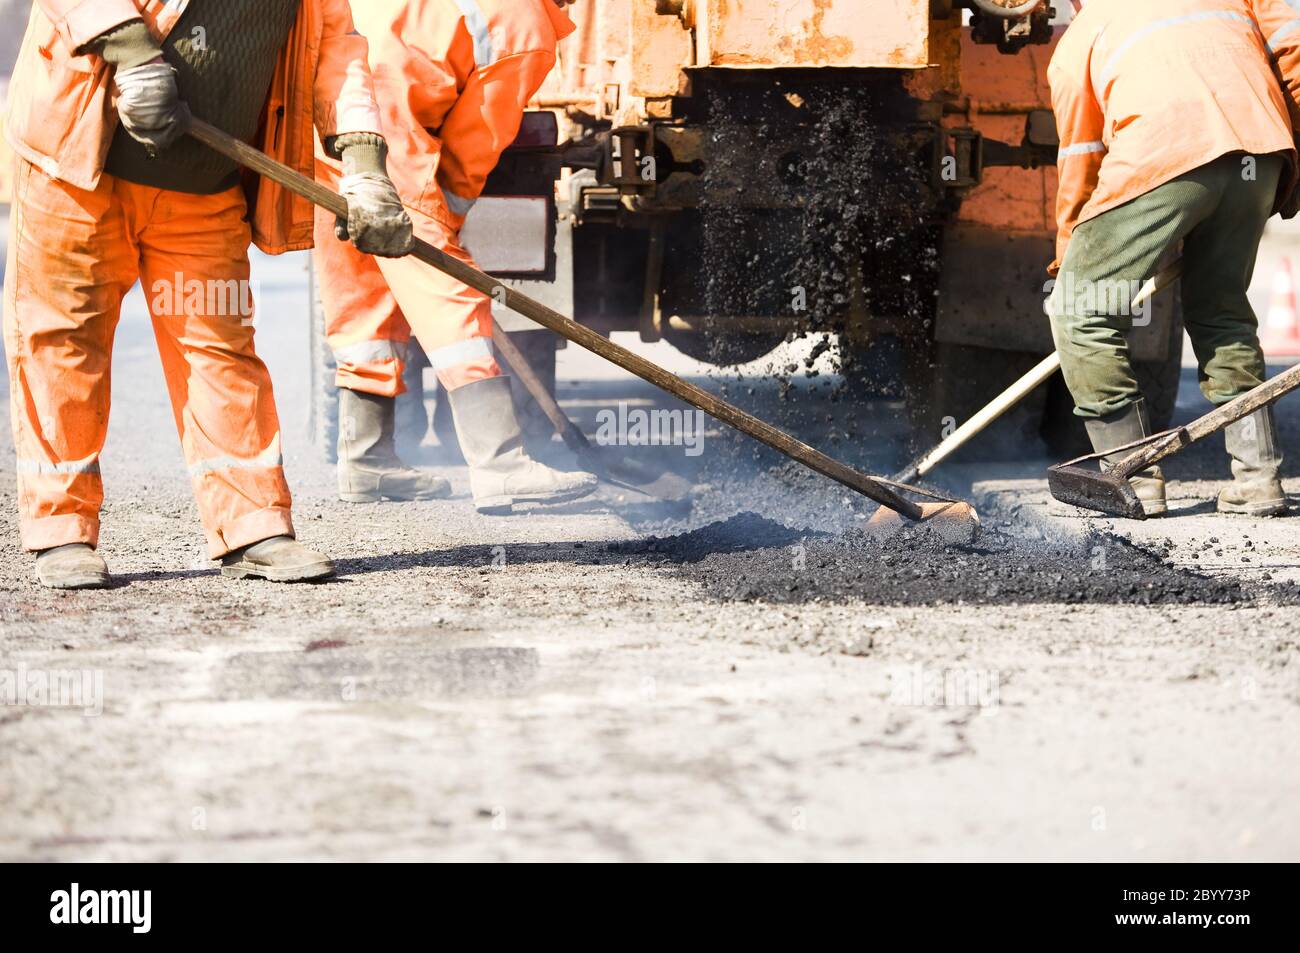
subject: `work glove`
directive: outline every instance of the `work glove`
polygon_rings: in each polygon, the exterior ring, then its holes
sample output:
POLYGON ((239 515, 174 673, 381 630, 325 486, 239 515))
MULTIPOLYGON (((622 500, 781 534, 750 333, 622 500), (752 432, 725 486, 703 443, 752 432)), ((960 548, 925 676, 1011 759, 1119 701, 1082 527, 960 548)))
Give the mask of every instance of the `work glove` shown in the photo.
POLYGON ((340 183, 340 192, 348 204, 348 220, 339 218, 334 232, 341 241, 351 239, 356 248, 364 253, 384 257, 401 257, 409 253, 414 245, 412 223, 402 204, 400 196, 385 170, 386 145, 381 137, 369 134, 356 134, 340 137, 327 143, 327 149, 338 153, 343 160, 344 174, 340 183))
POLYGON ((143 143, 150 154, 155 156, 188 130, 190 114, 187 106, 179 100, 174 69, 163 60, 161 46, 142 19, 133 19, 117 26, 87 43, 84 51, 98 54, 115 69, 114 78, 119 90, 118 111, 123 126, 132 137, 143 143))
POLYGON ((156 156, 188 131, 191 115, 187 105, 179 99, 174 68, 166 62, 154 62, 123 70, 117 70, 114 77, 119 93, 117 108, 121 124, 133 138, 142 143, 151 156, 156 156))

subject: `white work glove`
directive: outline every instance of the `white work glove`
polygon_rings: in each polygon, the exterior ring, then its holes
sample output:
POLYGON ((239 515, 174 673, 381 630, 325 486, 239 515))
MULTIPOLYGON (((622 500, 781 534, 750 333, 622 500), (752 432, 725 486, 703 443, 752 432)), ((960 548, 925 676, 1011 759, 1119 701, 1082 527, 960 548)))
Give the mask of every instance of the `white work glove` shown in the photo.
POLYGON ((150 155, 155 156, 185 134, 189 127, 191 116, 188 106, 179 99, 174 68, 166 62, 153 62, 127 69, 118 69, 113 76, 119 91, 117 107, 122 125, 132 137, 143 144, 150 155))
POLYGON ((365 171, 343 176, 340 183, 340 192, 347 201, 349 214, 346 222, 340 218, 336 224, 335 235, 341 240, 351 239, 356 248, 364 253, 384 257, 401 257, 409 253, 414 245, 412 223, 391 180, 383 172, 365 171))

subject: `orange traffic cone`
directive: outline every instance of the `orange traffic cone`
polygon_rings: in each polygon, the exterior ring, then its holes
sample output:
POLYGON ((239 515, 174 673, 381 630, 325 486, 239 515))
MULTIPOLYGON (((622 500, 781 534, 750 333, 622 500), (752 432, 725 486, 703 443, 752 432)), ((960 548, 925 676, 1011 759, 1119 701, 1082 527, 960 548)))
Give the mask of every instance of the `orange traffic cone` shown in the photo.
POLYGON ((1296 291, 1290 258, 1283 257, 1280 262, 1273 281, 1272 294, 1268 311, 1260 331, 1260 342, 1265 355, 1269 357, 1291 357, 1300 356, 1300 315, 1297 311, 1296 291))

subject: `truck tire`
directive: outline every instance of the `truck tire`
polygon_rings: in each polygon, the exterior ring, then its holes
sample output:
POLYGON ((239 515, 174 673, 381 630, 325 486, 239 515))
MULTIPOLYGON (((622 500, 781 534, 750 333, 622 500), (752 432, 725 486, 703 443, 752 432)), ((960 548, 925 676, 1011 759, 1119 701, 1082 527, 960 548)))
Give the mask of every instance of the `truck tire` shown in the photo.
POLYGON ((720 367, 732 367, 760 359, 775 350, 784 340, 784 334, 775 334, 710 331, 689 332, 665 329, 663 333, 664 339, 677 350, 698 361, 720 367))

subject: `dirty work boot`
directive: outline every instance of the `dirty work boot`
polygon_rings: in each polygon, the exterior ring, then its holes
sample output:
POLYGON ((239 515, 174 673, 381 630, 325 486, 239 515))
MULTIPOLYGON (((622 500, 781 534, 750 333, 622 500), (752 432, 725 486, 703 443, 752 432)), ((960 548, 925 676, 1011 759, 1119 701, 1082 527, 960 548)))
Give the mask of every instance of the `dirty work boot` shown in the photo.
POLYGON ((1217 508, 1219 512, 1263 517, 1280 515, 1287 510, 1286 496, 1279 478, 1282 456, 1279 446, 1273 410, 1269 405, 1225 428, 1225 445, 1232 459, 1233 482, 1222 490, 1218 497, 1217 508))
POLYGON ((42 551, 37 554, 35 568, 37 580, 47 588, 67 590, 108 588, 113 584, 105 562, 88 543, 71 543, 42 551))
POLYGON ((406 466, 397 455, 395 445, 396 400, 391 398, 339 388, 339 428, 337 473, 340 499, 347 502, 414 501, 444 498, 450 495, 451 487, 447 481, 432 474, 406 466))
MULTIPOLYGON (((1100 453, 1129 444, 1151 434, 1145 403, 1142 398, 1131 405, 1104 417, 1085 420, 1086 428, 1095 452, 1100 453)), ((1161 469, 1156 465, 1139 472, 1129 480, 1148 517, 1164 515, 1167 511, 1165 480, 1161 469)), ((1102 470, 1108 470, 1120 462, 1132 451, 1127 450, 1102 458, 1102 470)))
POLYGON ((528 502, 550 504, 573 500, 591 493, 597 485, 596 477, 586 472, 568 473, 553 469, 532 459, 524 452, 522 432, 516 417, 508 377, 498 376, 463 385, 448 392, 459 443, 470 469, 470 482, 476 510, 486 513, 510 513, 514 504, 528 502))
POLYGON ((317 580, 334 576, 335 567, 329 558, 304 546, 289 536, 276 536, 231 552, 222 557, 222 576, 235 579, 260 578, 275 582, 293 582, 317 580))

